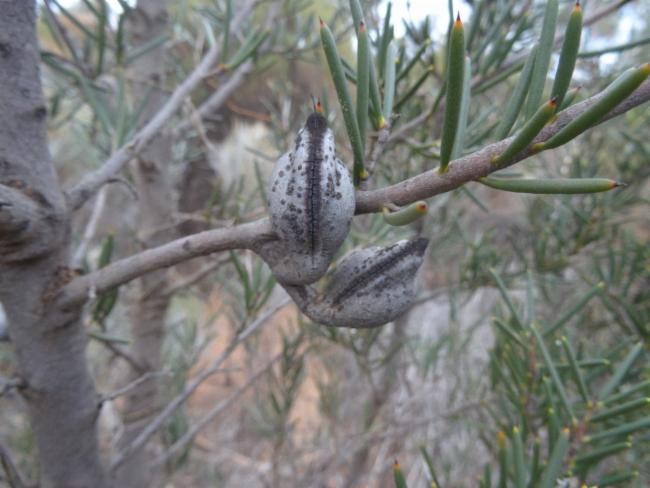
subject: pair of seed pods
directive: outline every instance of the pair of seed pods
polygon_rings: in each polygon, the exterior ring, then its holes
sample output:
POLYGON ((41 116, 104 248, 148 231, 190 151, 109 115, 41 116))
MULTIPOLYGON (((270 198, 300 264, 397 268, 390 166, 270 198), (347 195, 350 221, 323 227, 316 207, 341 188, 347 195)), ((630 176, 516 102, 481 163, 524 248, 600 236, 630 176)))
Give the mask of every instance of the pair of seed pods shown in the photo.
POLYGON ((341 260, 323 292, 318 294, 306 286, 322 278, 349 231, 355 208, 354 188, 347 167, 336 157, 334 137, 324 116, 318 112, 313 112, 297 136, 294 149, 280 157, 275 164, 268 190, 268 205, 272 227, 279 239, 262 245, 259 252, 269 265, 277 280, 288 290, 303 312, 316 322, 326 325, 341 327, 373 327, 394 319, 407 309, 415 297, 415 278, 428 243, 427 239, 404 240, 386 248, 374 247, 355 250, 341 260))

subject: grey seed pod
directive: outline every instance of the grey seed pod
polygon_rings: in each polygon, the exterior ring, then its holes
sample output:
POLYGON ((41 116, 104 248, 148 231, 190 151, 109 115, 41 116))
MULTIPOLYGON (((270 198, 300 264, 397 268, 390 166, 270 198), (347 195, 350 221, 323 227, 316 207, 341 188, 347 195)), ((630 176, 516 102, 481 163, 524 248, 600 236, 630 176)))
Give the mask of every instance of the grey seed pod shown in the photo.
POLYGON ((314 320, 329 326, 363 328, 381 325, 394 319, 406 311, 413 301, 416 294, 415 284, 417 272, 422 263, 428 240, 423 238, 412 240, 404 240, 386 248, 374 247, 356 250, 352 252, 337 265, 330 282, 322 294, 305 312, 314 320))
POLYGON ((315 111, 309 117, 305 125, 299 132, 293 150, 279 158, 274 167, 268 191, 268 205, 273 229, 279 236, 280 242, 268 247, 263 255, 269 263, 276 278, 284 284, 297 285, 313 283, 325 273, 332 259, 347 235, 354 214, 355 202, 354 188, 347 168, 336 157, 333 133, 328 127, 325 117, 315 111))

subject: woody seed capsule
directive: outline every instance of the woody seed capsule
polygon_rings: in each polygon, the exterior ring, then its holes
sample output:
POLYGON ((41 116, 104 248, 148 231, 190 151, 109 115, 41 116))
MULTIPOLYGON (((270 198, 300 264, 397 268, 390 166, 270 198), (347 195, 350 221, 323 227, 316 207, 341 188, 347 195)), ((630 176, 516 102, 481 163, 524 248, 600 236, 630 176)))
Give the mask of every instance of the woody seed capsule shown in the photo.
POLYGON ((323 324, 338 327, 373 327, 389 322, 405 312, 412 303, 416 295, 415 285, 417 272, 423 261, 423 256, 429 240, 422 238, 409 241, 404 240, 386 248, 372 247, 353 251, 338 264, 330 282, 317 302, 312 318, 323 324))
POLYGON ((299 132, 293 150, 280 157, 274 167, 268 192, 268 203, 272 227, 281 240, 267 247, 262 254, 269 263, 276 278, 284 284, 297 285, 313 283, 323 275, 348 233, 355 206, 354 190, 348 170, 336 157, 334 138, 325 118, 322 114, 315 112, 309 116, 305 125, 299 132))

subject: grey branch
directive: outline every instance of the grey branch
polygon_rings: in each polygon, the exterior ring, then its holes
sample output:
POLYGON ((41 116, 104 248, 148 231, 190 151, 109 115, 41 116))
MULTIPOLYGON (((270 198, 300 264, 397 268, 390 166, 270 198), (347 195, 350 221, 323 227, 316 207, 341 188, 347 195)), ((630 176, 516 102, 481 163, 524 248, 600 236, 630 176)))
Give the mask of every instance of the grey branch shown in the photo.
POLYGON ((263 375, 268 372, 270 367, 282 357, 282 352, 274 357, 256 372, 240 387, 230 395, 216 405, 195 424, 180 438, 162 455, 154 461, 154 466, 158 466, 174 458, 176 454, 187 446, 205 427, 209 423, 230 406, 263 375))
POLYGON ((64 308, 80 305, 86 300, 91 293, 99 293, 132 280, 146 273, 174 265, 192 258, 230 249, 250 248, 256 243, 276 238, 271 229, 269 220, 265 218, 252 222, 231 227, 211 230, 184 237, 117 261, 101 269, 76 279, 63 287, 58 297, 58 304, 64 308))
POLYGON ((223 363, 237 347, 249 337, 265 325, 268 321, 276 312, 290 302, 287 298, 277 304, 269 308, 245 329, 235 336, 221 354, 212 362, 210 366, 203 370, 186 384, 182 392, 167 404, 163 409, 139 435, 134 439, 132 443, 116 456, 111 466, 113 472, 127 459, 130 454, 143 447, 153 435, 162 426, 166 419, 178 409, 206 379, 219 371, 223 363))
POLYGON ((0 184, 0 255, 5 262, 18 261, 38 257, 50 251, 51 241, 44 242, 39 238, 45 235, 55 235, 51 226, 60 225, 63 217, 52 206, 42 202, 39 194, 28 188, 15 188, 0 184))
POLYGON ((253 66, 252 61, 248 60, 235 69, 232 74, 225 83, 224 83, 197 108, 196 113, 192 114, 188 119, 178 124, 174 129, 174 133, 181 134, 188 130, 194 125, 193 120, 195 117, 204 118, 220 109, 230 96, 239 88, 247 74, 251 73, 253 66))
POLYGON ((162 371, 150 371, 145 373, 121 388, 112 392, 103 395, 101 399, 101 403, 108 401, 111 401, 118 397, 123 396, 130 392, 136 388, 141 384, 148 380, 162 376, 169 376, 172 374, 167 369, 162 371))
MULTIPOLYGON (((166 103, 146 125, 134 136, 132 140, 116 152, 96 170, 85 175, 78 184, 67 192, 68 205, 71 210, 77 210, 102 186, 117 175, 124 165, 143 150, 160 132, 179 109, 185 100, 194 90, 211 72, 220 56, 220 44, 216 44, 210 48, 201 61, 188 77, 176 88, 166 103)), ((248 15, 253 7, 254 2, 248 0, 232 20, 231 29, 235 30, 248 15)))
POLYGON ((28 486, 19 472, 9 452, 1 442, 0 444, 0 462, 5 472, 8 485, 13 488, 27 488, 28 486))
MULTIPOLYGON (((493 157, 501 153, 507 146, 512 138, 510 138, 491 144, 476 152, 456 160, 451 164, 447 173, 440 175, 436 169, 428 171, 391 186, 372 191, 362 192, 357 192, 356 214, 379 212, 384 205, 391 203, 402 206, 443 193, 450 191, 466 183, 488 175, 497 169, 491 163, 493 157)), ((535 143, 547 140, 580 114, 601 97, 601 93, 572 106, 558 114, 557 119, 543 130, 535 139, 535 143)), ((626 112, 633 108, 650 100, 650 79, 644 82, 633 94, 615 108, 603 119, 599 123, 626 112)), ((531 156, 532 152, 530 148, 523 151, 505 165, 512 165, 531 156)))
MULTIPOLYGON (((251 249, 264 242, 276 238, 267 217, 256 221, 231 227, 207 231, 173 241, 163 245, 117 261, 97 271, 75 279, 61 290, 58 300, 59 305, 69 307, 83 304, 91 292, 98 293, 125 283, 151 271, 171 266, 195 257, 229 249, 251 249)), ((510 143, 509 138, 487 146, 481 150, 452 162, 447 173, 441 175, 435 170, 428 171, 394 185, 371 191, 358 191, 356 195, 356 214, 378 212, 387 204, 405 205, 453 190, 466 183, 487 175, 497 169, 491 164, 492 158, 500 153, 510 143)), ((540 142, 549 138, 581 113, 602 96, 598 94, 559 113, 556 120, 539 134, 534 142, 540 142)), ((635 92, 606 116, 600 123, 623 113, 650 100, 650 80, 646 80, 635 92)), ((528 157, 533 153, 527 148, 506 164, 511 165, 528 157)))

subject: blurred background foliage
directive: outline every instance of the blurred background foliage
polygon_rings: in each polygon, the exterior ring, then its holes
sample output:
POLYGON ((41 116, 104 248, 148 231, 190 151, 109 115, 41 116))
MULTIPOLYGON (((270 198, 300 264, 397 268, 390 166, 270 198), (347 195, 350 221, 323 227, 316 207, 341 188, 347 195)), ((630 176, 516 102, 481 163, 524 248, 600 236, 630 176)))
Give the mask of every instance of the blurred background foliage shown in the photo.
MULTIPOLYGON (((166 317, 162 402, 169 401, 240 332, 260 321, 264 322, 166 423, 160 442, 165 452, 219 402, 230 401, 190 442, 163 463, 169 486, 390 486, 396 458, 407 486, 551 486, 561 477, 570 486, 648 486, 650 482, 650 370, 647 363, 650 328, 650 180, 650 112, 642 106, 604 124, 560 148, 539 154, 503 172, 530 176, 607 177, 629 184, 621 190, 589 195, 522 195, 499 192, 474 183, 429 200, 429 215, 406 227, 389 227, 379 215, 358 216, 341 254, 359 245, 387 244, 416 234, 431 239, 416 306, 396 322, 375 330, 338 330, 311 324, 288 304, 265 264, 248 250, 197 260, 170 271, 177 285, 166 317), (260 367, 266 372, 249 382, 260 367)), ((318 16, 332 28, 354 89, 357 44, 348 3, 300 0, 258 2, 235 29, 231 20, 243 3, 226 0, 182 0, 170 3, 168 32, 148 45, 136 45, 128 31, 128 15, 138 15, 131 1, 61 1, 39 2, 43 77, 48 103, 52 152, 64 187, 100 163, 135 134, 146 101, 133 96, 131 62, 162 44, 165 48, 165 77, 157 87, 172 93, 213 43, 222 43, 221 62, 168 125, 174 148, 167 163, 174 186, 175 211, 168 223, 184 234, 264 216, 266 183, 274 160, 293 144, 294 135, 311 110, 311 96, 320 97, 337 136, 339 156, 351 166, 353 157, 318 36, 318 16), (246 76, 219 107, 199 120, 193 112, 246 63, 246 76)), ((397 74, 391 135, 370 182, 371 189, 391 184, 437 166, 445 100, 446 28, 450 12, 462 9, 470 36, 466 41, 473 73, 467 126, 461 156, 495 141, 495 130, 532 44, 539 36, 545 1, 452 1, 423 18, 405 2, 394 2, 387 24, 387 2, 362 2, 380 85, 387 32, 393 32, 397 74)), ((577 100, 597 93, 629 66, 648 62, 649 3, 584 1, 585 18, 616 4, 609 15, 585 27, 573 85, 581 85, 577 100)), ((108 188, 89 244, 79 261, 87 270, 97 267, 108 235, 114 235, 113 259, 138 251, 136 207, 128 168, 123 182, 108 188)), ((89 313, 90 360, 101 391, 120 388, 128 362, 118 350, 128 350, 128 285, 98 322, 89 313)), ((29 454, 33 446, 17 397, 8 393, 0 398, 2 433, 21 454, 23 469, 34 471, 29 454)), ((118 397, 101 433, 105 448, 111 448, 120 426, 118 397)), ((81 243, 94 208, 79 212, 73 236, 81 243)), ((0 344, 0 370, 8 377, 13 365, 8 347, 0 344)), ((561 1, 557 32, 561 33, 574 2, 561 1)))

